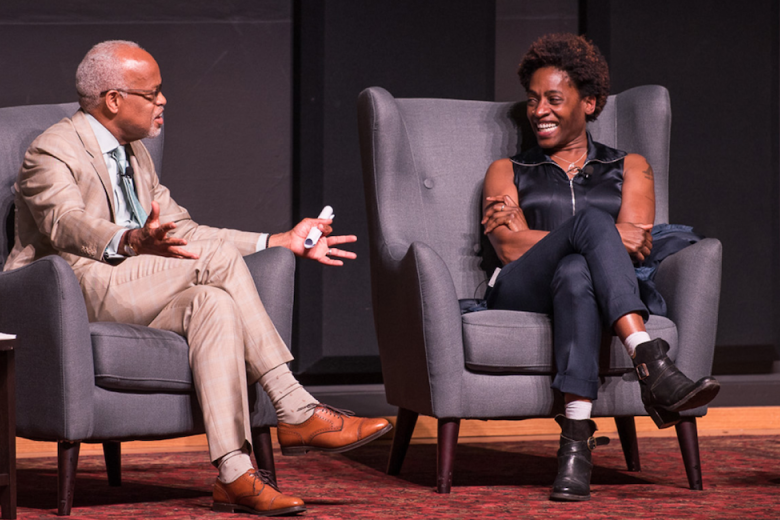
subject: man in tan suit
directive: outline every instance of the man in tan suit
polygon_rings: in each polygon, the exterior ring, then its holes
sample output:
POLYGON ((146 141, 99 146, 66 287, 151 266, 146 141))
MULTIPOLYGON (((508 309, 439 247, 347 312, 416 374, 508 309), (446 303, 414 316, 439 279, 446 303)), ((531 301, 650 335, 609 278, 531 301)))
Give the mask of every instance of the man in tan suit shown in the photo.
POLYGON ((47 255, 58 254, 70 263, 83 290, 90 320, 138 324, 173 331, 186 337, 190 346, 190 363, 206 429, 211 459, 220 470, 214 489, 214 510, 241 511, 270 516, 305 511, 302 499, 281 494, 263 473, 255 471, 249 458, 251 438, 246 384, 260 382, 277 409, 279 441, 284 454, 313 450, 344 451, 373 440, 392 428, 385 420, 352 417, 316 401, 295 379, 285 364, 293 359, 264 309, 242 256, 268 247, 283 246, 297 254, 329 265, 342 265, 342 260, 355 258, 354 253, 335 247, 356 240, 355 236, 330 236, 331 220, 305 219, 288 232, 272 235, 213 228, 196 224, 158 180, 149 153, 139 140, 160 134, 165 104, 159 67, 151 55, 132 42, 110 41, 94 46, 79 65, 76 82, 81 108, 72 118, 60 121, 35 140, 27 152, 16 185, 17 233, 5 270, 15 269, 47 255), (304 239, 314 226, 324 234, 312 249, 303 248, 304 239))

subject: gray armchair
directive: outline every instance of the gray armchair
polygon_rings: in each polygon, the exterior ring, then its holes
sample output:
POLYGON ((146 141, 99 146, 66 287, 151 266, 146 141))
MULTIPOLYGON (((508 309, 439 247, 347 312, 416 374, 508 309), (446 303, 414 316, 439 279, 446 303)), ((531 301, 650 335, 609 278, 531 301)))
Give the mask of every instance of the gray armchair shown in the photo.
MULTIPOLYGON (((535 313, 489 310, 461 315, 459 300, 483 297, 486 283, 482 252, 491 248, 481 233, 481 190, 485 171, 493 160, 514 155, 534 141, 522 104, 434 99, 397 99, 380 87, 363 90, 358 99, 359 128, 369 228, 374 315, 387 400, 400 408, 387 473, 399 473, 419 413, 438 418, 438 492, 449 493, 460 419, 515 419, 550 417, 562 412, 562 399, 550 387, 553 371, 550 317, 535 313)), ((668 304, 667 317, 651 316, 647 324, 650 336, 664 338, 671 346, 670 356, 693 381, 710 374, 714 350, 721 277, 721 243, 714 239, 705 239, 663 260, 655 278, 656 285, 668 304)), ((668 223, 668 174, 671 113, 668 92, 660 86, 642 86, 610 97, 603 114, 588 128, 596 141, 645 156, 654 169, 656 181, 656 223, 668 223)), ((592 413, 597 417, 615 417, 629 471, 640 469, 634 416, 646 415, 631 362, 619 340, 608 336, 602 349, 602 384, 592 413)), ((687 412, 676 427, 690 488, 702 489, 696 421, 708 411, 704 407, 687 412)))
MULTIPOLYGON (((109 484, 121 484, 121 441, 166 439, 203 433, 204 428, 188 362, 188 346, 183 337, 167 331, 114 323, 89 323, 81 290, 70 266, 60 257, 50 256, 18 269, 0 274, 0 331, 17 334, 16 362, 17 380, 17 435, 34 440, 58 442, 58 515, 68 515, 71 511, 80 442, 103 443, 109 484)), ((13 243, 13 186, 27 147, 44 129, 78 110, 78 103, 0 108, 0 265, 4 262, 13 243)), ((288 249, 272 248, 245 258, 270 317, 289 346, 291 332, 295 259, 288 249)), ((260 468, 275 472, 269 426, 276 425, 276 415, 268 397, 258 384, 249 389, 255 457, 260 468)), ((162 141, 161 137, 146 142, 159 173, 162 160, 162 141)))

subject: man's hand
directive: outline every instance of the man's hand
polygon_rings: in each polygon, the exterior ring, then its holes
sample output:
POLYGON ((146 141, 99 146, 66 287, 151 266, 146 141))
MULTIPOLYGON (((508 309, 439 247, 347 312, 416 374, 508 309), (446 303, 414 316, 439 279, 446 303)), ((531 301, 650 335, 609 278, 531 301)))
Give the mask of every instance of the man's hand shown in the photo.
POLYGON ((280 246, 288 248, 298 256, 315 260, 326 265, 337 266, 343 265, 343 261, 332 258, 355 259, 357 255, 353 252, 339 249, 334 246, 349 243, 356 242, 357 237, 353 235, 335 236, 329 236, 332 231, 332 219, 316 219, 306 218, 299 223, 291 230, 285 233, 272 235, 269 240, 269 247, 280 246), (316 226, 323 234, 314 247, 308 249, 304 247, 304 242, 310 230, 316 226))
POLYGON ((501 196, 496 196, 486 197, 486 201, 491 204, 485 210, 481 223, 484 227, 484 233, 489 234, 498 227, 503 225, 513 232, 528 230, 528 224, 520 207, 508 194, 501 196))
POLYGON ((638 262, 644 261, 649 255, 652 249, 652 238, 651 231, 653 226, 650 224, 635 224, 625 222, 615 224, 621 237, 623 243, 631 257, 638 262))
POLYGON ((177 226, 173 222, 161 225, 159 219, 159 203, 152 201, 151 206, 151 211, 146 222, 143 227, 130 230, 124 233, 119 245, 120 252, 124 252, 124 245, 128 246, 137 254, 148 254, 160 256, 187 259, 197 259, 198 255, 188 251, 182 247, 188 243, 185 239, 168 237, 167 234, 177 226))

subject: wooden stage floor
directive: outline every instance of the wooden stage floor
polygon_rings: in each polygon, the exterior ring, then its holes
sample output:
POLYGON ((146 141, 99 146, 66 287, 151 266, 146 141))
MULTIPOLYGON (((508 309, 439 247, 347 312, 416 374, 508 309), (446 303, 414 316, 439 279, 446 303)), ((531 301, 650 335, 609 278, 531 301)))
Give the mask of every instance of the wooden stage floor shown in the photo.
MULTIPOLYGON (((725 407, 721 408, 710 408, 707 415, 697 421, 699 436, 750 435, 780 435, 780 407, 725 407)), ((465 420, 461 423, 459 442, 478 442, 530 440, 555 440, 560 432, 558 425, 551 419, 529 419, 521 421, 493 420, 489 421, 465 420)), ((205 435, 158 441, 135 441, 122 443, 122 453, 145 453, 187 451, 208 451, 205 435)), ((17 458, 29 457, 56 456, 56 444, 52 442, 40 442, 17 438, 17 458)), ((436 419, 420 416, 413 437, 413 443, 434 443, 436 439, 436 419)), ((675 428, 658 430, 649 417, 638 417, 636 421, 638 437, 675 437, 675 428)), ((608 418, 596 419, 600 434, 617 439, 617 433, 614 421, 608 418)), ((81 449, 81 455, 102 454, 102 444, 84 444, 81 449)), ((385 441, 392 439, 392 431, 386 436, 385 441)), ((395 417, 387 417, 394 423, 395 417)), ((275 428, 271 432, 275 437, 275 428)))

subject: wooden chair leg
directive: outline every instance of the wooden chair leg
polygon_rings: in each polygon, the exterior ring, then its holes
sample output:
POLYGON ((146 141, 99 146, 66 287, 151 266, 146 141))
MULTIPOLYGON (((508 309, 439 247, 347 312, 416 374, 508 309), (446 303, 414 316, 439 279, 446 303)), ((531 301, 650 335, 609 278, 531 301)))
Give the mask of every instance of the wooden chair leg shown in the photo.
POLYGON ((397 475, 399 474, 409 446, 418 417, 418 413, 400 407, 398 411, 390 457, 388 462, 387 475, 397 475))
POLYGON ((451 493, 452 475, 460 425, 460 419, 438 419, 437 467, 437 493, 451 493))
POLYGON ((276 484, 277 480, 275 469, 272 440, 269 426, 252 428, 253 448, 256 462, 258 469, 264 470, 270 473, 274 483, 276 484))
POLYGON ((701 465, 698 438, 696 419, 695 417, 683 417, 681 421, 675 426, 690 489, 695 490, 703 490, 701 465))
POLYGON ((70 516, 72 506, 80 446, 80 442, 58 441, 58 516, 70 516))
POLYGON ((113 487, 121 486, 121 443, 112 441, 103 443, 103 449, 109 485, 113 487))
POLYGON ((634 417, 615 417, 616 424, 628 471, 636 472, 641 471, 641 467, 636 429, 634 417))

